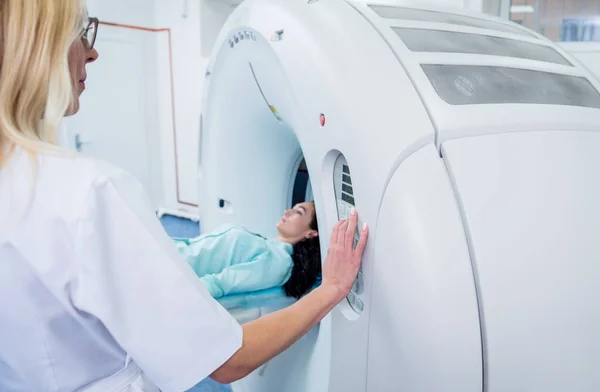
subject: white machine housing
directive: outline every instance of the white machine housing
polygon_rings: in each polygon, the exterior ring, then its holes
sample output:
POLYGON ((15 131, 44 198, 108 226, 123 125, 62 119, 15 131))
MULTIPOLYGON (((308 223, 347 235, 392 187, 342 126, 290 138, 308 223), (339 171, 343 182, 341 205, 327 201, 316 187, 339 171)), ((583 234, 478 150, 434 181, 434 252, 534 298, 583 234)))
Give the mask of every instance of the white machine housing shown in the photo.
MULTIPOLYGON (((247 0, 233 12, 218 38, 206 76, 205 105, 202 118, 200 169, 200 216, 203 233, 225 223, 239 224, 268 236, 275 236, 275 224, 285 209, 311 192, 317 207, 322 252, 325 256, 331 229, 353 203, 371 230, 363 265, 352 293, 320 325, 281 355, 234 386, 234 391, 373 392, 398 391, 422 392, 591 391, 600 390, 600 249, 597 245, 600 232, 600 86, 576 60, 548 40, 513 23, 461 10, 432 8, 399 1, 387 6, 338 0, 247 0), (298 179, 310 175, 309 190, 298 179)), ((275 311, 266 304, 259 314, 275 311)))

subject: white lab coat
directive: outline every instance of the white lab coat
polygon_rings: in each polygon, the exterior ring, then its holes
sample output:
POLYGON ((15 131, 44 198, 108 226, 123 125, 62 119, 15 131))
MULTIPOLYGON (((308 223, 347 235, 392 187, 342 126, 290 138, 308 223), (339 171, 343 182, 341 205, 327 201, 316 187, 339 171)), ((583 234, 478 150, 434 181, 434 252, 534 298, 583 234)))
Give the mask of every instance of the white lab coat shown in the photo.
POLYGON ((0 392, 61 392, 82 390, 123 370, 129 357, 142 369, 117 391, 155 392, 157 387, 166 392, 180 392, 190 388, 209 375, 241 347, 242 331, 240 326, 208 293, 174 246, 157 219, 139 183, 126 173, 110 165, 87 158, 40 155, 35 160, 18 149, 8 163, 0 169, 0 392))

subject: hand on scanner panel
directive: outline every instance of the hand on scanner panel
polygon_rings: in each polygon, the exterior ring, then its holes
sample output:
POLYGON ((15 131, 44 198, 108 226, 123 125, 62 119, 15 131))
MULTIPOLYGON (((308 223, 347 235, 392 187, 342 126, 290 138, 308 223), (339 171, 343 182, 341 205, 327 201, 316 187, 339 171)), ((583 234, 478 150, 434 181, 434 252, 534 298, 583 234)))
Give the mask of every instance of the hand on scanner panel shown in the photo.
POLYGON ((332 232, 330 243, 323 269, 323 283, 328 284, 339 289, 341 298, 345 297, 350 293, 358 274, 361 264, 368 236, 368 226, 364 224, 359 237, 356 247, 354 247, 355 237, 355 233, 357 229, 358 215, 355 209, 353 208, 348 219, 340 220, 335 226, 332 232))

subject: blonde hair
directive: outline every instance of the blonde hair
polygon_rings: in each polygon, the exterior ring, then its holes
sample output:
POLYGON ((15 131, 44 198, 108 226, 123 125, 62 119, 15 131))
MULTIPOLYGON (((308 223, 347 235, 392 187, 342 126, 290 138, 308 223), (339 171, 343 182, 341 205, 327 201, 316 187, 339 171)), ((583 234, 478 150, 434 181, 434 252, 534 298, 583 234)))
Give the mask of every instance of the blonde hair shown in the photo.
POLYGON ((68 60, 70 47, 82 35, 87 11, 83 0, 0 0, 0 167, 4 164, 11 151, 17 146, 34 154, 57 146, 57 132, 63 117, 73 102, 73 90, 68 60))

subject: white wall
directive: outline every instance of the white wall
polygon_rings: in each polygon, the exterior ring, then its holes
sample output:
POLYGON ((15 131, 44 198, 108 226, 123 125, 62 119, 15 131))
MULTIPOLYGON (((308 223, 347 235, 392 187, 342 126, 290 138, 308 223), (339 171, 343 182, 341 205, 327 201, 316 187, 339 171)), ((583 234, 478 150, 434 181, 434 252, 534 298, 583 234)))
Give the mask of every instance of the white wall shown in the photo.
POLYGON ((467 9, 480 12, 485 11, 484 8, 484 0, 463 0, 463 2, 462 6, 467 9))
MULTIPOLYGON (((105 118, 107 123, 112 114, 106 112, 114 96, 106 86, 111 86, 119 94, 139 97, 137 104, 145 106, 142 110, 148 115, 143 125, 146 131, 146 140, 140 140, 150 145, 147 165, 151 167, 152 177, 158 184, 146 186, 156 208, 194 213, 197 196, 196 164, 202 83, 207 61, 200 56, 200 1, 172 0, 88 0, 89 14, 110 25, 100 24, 97 47, 101 55, 97 62, 88 66, 88 89, 82 98, 82 105, 95 101, 94 107, 87 107, 76 116, 65 120, 61 140, 65 145, 73 147, 73 133, 100 118, 105 118), (120 60, 106 50, 103 58, 102 47, 108 48, 120 36, 133 36, 146 47, 140 72, 149 88, 134 92, 126 91, 107 75, 107 70, 115 68, 120 60), (95 75, 103 75, 103 88, 98 87, 95 75), (98 106, 97 102, 107 102, 98 106)), ((112 161, 120 161, 109 148, 104 154, 91 154, 112 161)), ((125 136, 116 134, 115 147, 124 142, 125 136)), ((122 120, 111 119, 112 126, 122 120)), ((145 159, 134 155, 131 159, 145 159)), ((129 132, 123 128, 120 132, 129 132)), ((123 67, 132 66, 124 63, 123 67)))
MULTIPOLYGON (((207 56, 202 57, 200 17, 201 18, 200 1, 172 0, 89 0, 90 14, 97 15, 102 21, 153 29, 170 29, 170 41, 168 31, 150 31, 146 33, 156 36, 156 74, 159 91, 155 108, 160 134, 160 157, 153 157, 160 160, 162 171, 162 199, 158 207, 195 214, 197 199, 197 160, 199 148, 199 133, 203 83, 210 50, 206 50, 207 56)), ((204 19, 212 22, 210 27, 204 30, 205 34, 216 35, 220 26, 215 16, 205 12, 204 19)), ((231 5, 224 4, 215 4, 219 11, 226 11, 231 5)), ((101 60, 94 66, 101 66, 101 60)), ((102 25, 98 34, 102 34, 102 25)))
MULTIPOLYGON (((172 69, 168 60, 169 53, 158 53, 159 76, 165 84, 164 93, 160 95, 160 107, 170 109, 160 111, 164 114, 161 125, 165 130, 162 141, 165 194, 165 207, 172 209, 175 208, 193 212, 197 197, 197 186, 196 182, 198 141, 201 98, 201 85, 206 67, 200 55, 199 5, 197 1, 189 1, 155 0, 155 25, 171 29, 171 45, 172 69), (175 104, 174 108, 175 122, 173 123, 172 98, 175 104), (171 86, 171 69, 173 81, 171 86)), ((162 35, 161 39, 168 45, 168 35, 162 35)))
POLYGON ((88 9, 90 16, 95 16, 104 21, 108 21, 116 23, 141 26, 153 27, 154 23, 154 1, 150 0, 87 0, 88 9))
MULTIPOLYGON (((189 1, 155 0, 155 25, 170 28, 172 36, 173 84, 175 97, 176 149, 176 157, 173 146, 173 139, 164 131, 163 150, 166 194, 165 205, 169 208, 175 208, 195 213, 198 196, 198 173, 199 133, 205 75, 213 43, 230 13, 241 0, 203 0, 189 1), (178 176, 170 175, 177 171, 178 176)), ((159 54, 160 72, 162 80, 168 79, 168 66, 159 54)), ((166 94, 162 97, 161 108, 169 105, 166 94)), ((167 115, 162 126, 166 129, 171 120, 167 115)))
POLYGON ((111 162, 127 170, 142 183, 155 206, 161 206, 163 201, 162 161, 155 158, 161 156, 159 117, 156 109, 159 90, 156 66, 157 41, 155 35, 145 31, 104 25, 96 43, 97 51, 101 53, 99 62, 88 65, 87 91, 81 96, 79 113, 64 120, 66 141, 68 146, 76 148, 76 138, 82 142, 81 151, 86 155, 111 162))
POLYGON ((74 148, 76 135, 86 143, 81 150, 87 155, 107 160, 126 169, 140 180, 157 208, 164 204, 160 135, 163 130, 158 127, 159 114, 157 110, 158 82, 156 57, 158 48, 156 34, 143 29, 131 28, 129 26, 152 26, 154 22, 154 2, 139 0, 118 1, 88 0, 89 15, 97 16, 103 21, 120 24, 124 26, 100 25, 96 46, 100 55, 98 61, 87 66, 88 75, 87 88, 80 100, 81 106, 78 114, 63 121, 63 131, 61 141, 65 146, 74 148))

